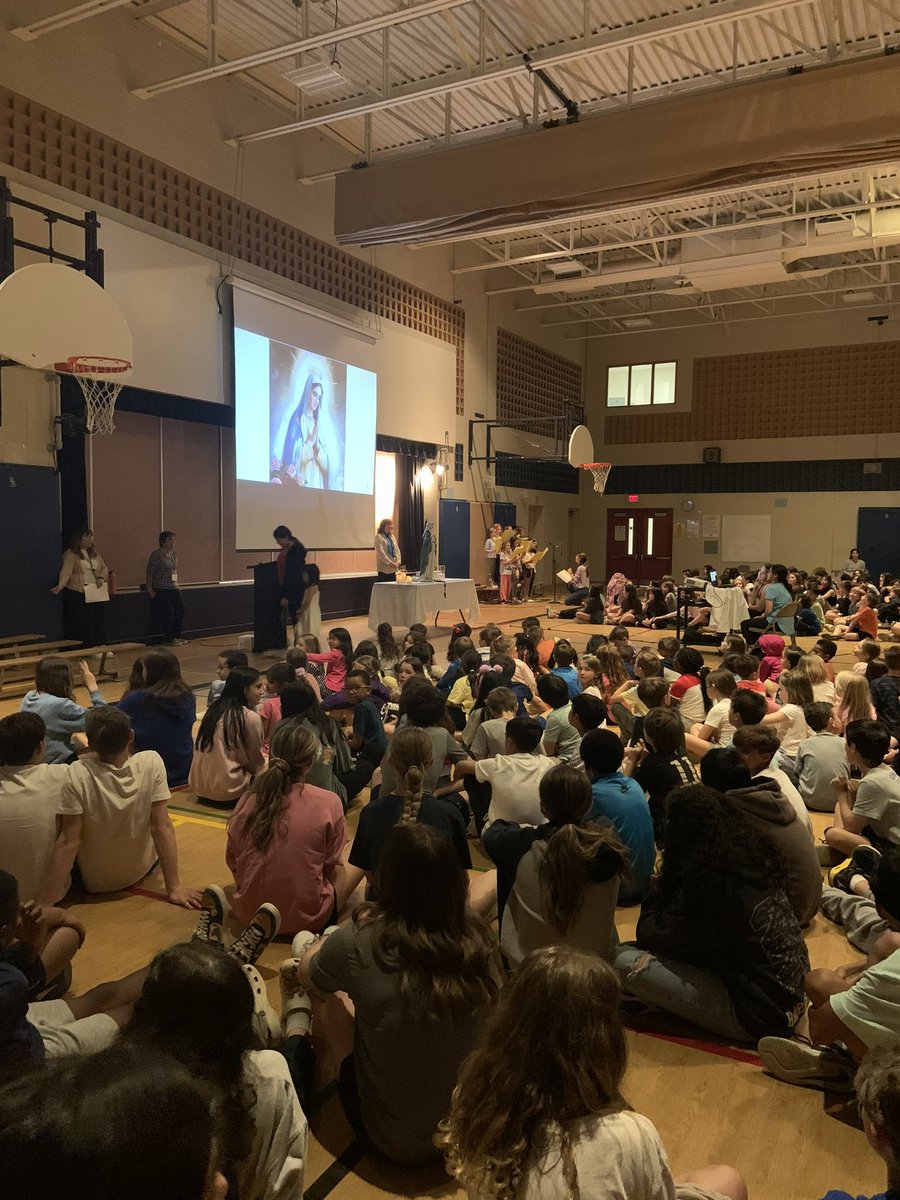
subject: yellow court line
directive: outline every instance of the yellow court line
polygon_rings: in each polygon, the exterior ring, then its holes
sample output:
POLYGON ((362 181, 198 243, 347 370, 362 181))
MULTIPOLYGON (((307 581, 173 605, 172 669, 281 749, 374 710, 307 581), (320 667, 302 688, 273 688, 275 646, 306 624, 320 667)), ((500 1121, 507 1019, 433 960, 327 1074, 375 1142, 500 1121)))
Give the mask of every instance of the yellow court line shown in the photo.
POLYGON ((183 823, 189 823, 209 828, 213 828, 224 832, 226 827, 222 822, 213 819, 193 816, 179 813, 171 813, 172 824, 176 826, 183 823))

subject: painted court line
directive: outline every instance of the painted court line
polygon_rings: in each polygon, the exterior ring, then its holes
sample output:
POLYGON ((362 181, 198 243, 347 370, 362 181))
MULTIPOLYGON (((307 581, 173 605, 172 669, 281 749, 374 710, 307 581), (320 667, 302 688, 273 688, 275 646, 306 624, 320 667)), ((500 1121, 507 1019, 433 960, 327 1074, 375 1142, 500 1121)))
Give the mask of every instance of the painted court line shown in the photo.
POLYGON ((762 1062, 757 1054, 722 1044, 710 1043, 697 1039, 634 1028, 626 1024, 630 1031, 640 1036, 645 1036, 677 1045, 756 1066, 762 1068, 762 1062))

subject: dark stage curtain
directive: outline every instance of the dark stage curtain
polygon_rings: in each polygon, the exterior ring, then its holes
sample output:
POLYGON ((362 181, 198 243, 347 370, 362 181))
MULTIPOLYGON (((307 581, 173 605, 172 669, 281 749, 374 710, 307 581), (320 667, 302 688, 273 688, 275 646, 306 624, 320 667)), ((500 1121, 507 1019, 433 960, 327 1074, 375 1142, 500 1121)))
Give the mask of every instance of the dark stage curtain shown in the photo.
POLYGON ((396 457, 398 536, 404 564, 411 570, 417 570, 424 526, 424 500, 420 477, 420 472, 425 460, 399 453, 396 457))

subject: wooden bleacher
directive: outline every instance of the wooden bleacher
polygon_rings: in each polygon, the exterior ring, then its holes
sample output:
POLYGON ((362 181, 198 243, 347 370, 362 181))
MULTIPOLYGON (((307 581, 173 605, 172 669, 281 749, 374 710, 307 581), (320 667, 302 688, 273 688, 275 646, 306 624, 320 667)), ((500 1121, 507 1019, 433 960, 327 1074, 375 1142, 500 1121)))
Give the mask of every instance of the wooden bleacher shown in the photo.
MULTIPOLYGON (((0 698, 23 694, 33 687, 35 667, 48 652, 76 662, 85 659, 100 658, 99 668, 94 672, 98 679, 118 679, 118 669, 107 670, 107 660, 118 652, 146 649, 144 643, 130 642, 75 649, 57 649, 59 642, 39 642, 28 647, 30 654, 17 657, 0 657, 0 698)), ((79 674, 76 667, 76 681, 79 674)))
POLYGON ((31 642, 12 645, 0 645, 0 660, 11 658, 32 657, 39 650, 44 654, 61 652, 78 647, 81 643, 73 639, 60 639, 52 641, 48 641, 41 639, 35 644, 31 642))

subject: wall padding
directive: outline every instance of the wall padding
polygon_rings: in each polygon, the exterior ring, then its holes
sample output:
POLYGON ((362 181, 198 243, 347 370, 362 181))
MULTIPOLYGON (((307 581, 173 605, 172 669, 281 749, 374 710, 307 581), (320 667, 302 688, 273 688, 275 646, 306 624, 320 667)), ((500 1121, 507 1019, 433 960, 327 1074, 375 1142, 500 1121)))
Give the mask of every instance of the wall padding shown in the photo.
MULTIPOLYGON (((564 400, 580 405, 582 401, 582 368, 576 363, 503 329, 498 329, 496 370, 497 419, 508 421, 528 420, 565 414, 564 400)), ((535 426, 532 431, 552 438, 555 433, 554 427, 549 424, 544 428, 535 426)))

